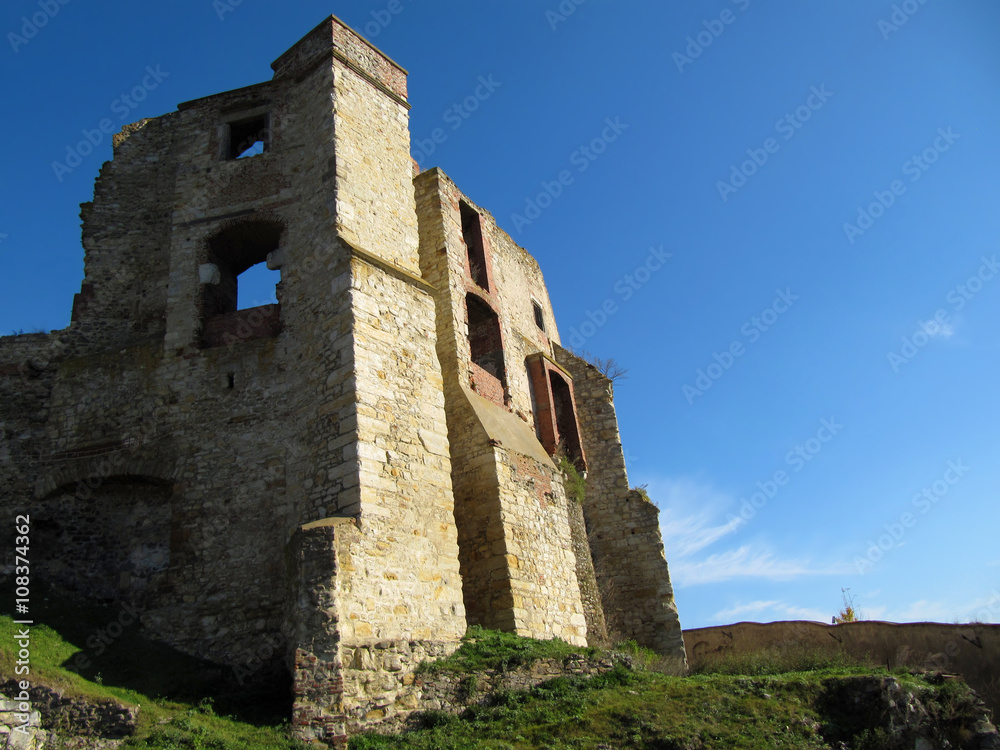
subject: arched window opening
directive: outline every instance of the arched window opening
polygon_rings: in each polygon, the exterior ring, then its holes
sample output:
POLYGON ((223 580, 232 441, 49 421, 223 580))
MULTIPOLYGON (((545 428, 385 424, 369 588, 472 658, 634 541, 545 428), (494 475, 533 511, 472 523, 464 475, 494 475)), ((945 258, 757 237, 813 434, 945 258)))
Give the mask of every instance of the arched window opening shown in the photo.
POLYGON ((279 331, 280 271, 276 270, 280 263, 279 247, 283 229, 282 224, 266 221, 251 221, 225 229, 208 241, 208 263, 201 267, 201 280, 203 284, 204 344, 211 346, 276 335, 279 331), (279 258, 278 264, 268 264, 269 256, 279 258))
POLYGON ((171 561, 171 508, 172 486, 159 480, 128 476, 95 477, 61 489, 37 503, 33 510, 34 532, 40 557, 34 562, 39 575, 47 580, 82 596, 104 602, 123 600, 152 607, 163 593, 171 561))

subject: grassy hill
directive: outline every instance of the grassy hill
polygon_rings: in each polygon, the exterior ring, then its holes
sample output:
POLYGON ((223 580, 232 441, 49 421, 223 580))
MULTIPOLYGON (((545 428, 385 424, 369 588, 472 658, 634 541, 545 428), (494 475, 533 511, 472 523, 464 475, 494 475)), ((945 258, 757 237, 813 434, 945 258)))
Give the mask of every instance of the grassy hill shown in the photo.
MULTIPOLYGON (((670 677, 656 671, 656 656, 625 643, 626 663, 593 678, 559 678, 528 691, 500 692, 456 715, 436 710, 422 715, 415 730, 393 738, 368 734, 351 739, 352 750, 392 748, 486 750, 651 748, 661 750, 699 750, 703 748, 911 750, 920 736, 933 742, 928 747, 980 747, 983 711, 974 694, 960 681, 941 676, 894 672, 803 653, 778 657, 768 654, 714 665, 686 678, 670 677)), ((140 707, 138 731, 124 746, 165 750, 293 750, 304 746, 291 739, 285 719, 289 714, 287 684, 253 694, 235 689, 223 670, 144 639, 138 628, 128 629, 97 657, 85 641, 117 612, 50 594, 45 602, 39 593, 40 612, 32 629, 32 680, 89 700, 110 699, 140 707), (90 655, 92 664, 79 675, 67 667, 81 651, 90 655)), ((452 658, 425 669, 424 680, 445 671, 474 683, 484 670, 515 669, 539 657, 558 658, 581 651, 562 643, 535 641, 479 630, 452 658)), ((13 619, 0 616, 0 678, 13 677, 13 619)))

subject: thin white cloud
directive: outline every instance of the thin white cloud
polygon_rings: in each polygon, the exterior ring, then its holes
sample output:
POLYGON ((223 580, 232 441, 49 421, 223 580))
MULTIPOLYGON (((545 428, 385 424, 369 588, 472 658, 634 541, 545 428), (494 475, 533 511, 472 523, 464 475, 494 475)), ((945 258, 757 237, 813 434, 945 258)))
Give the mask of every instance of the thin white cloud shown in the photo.
POLYGON ((770 601, 757 601, 746 604, 739 604, 727 609, 721 610, 713 615, 710 619, 720 622, 732 623, 753 615, 759 615, 754 619, 758 621, 789 620, 806 620, 825 623, 830 620, 830 615, 819 610, 800 607, 776 600, 770 601), (770 611, 774 615, 770 617, 760 616, 770 611))
POLYGON ((649 492, 661 509, 661 530, 668 559, 682 559, 696 553, 734 532, 745 523, 741 518, 733 516, 725 523, 719 523, 718 519, 724 511, 734 506, 734 498, 705 483, 685 478, 675 479, 661 479, 650 481, 649 492))
POLYGON ((680 517, 669 509, 661 511, 661 529, 663 536, 665 549, 668 559, 679 559, 688 557, 713 544, 720 539, 734 532, 745 522, 736 516, 727 523, 720 525, 711 525, 712 521, 710 513, 702 512, 692 516, 680 517))
MULTIPOLYGON (((753 549, 747 544, 700 559, 698 553, 734 533, 746 525, 747 521, 731 512, 737 505, 736 498, 715 488, 709 484, 686 478, 657 478, 649 481, 649 493, 661 509, 661 531, 674 585, 679 588, 696 585, 748 578, 785 581, 804 576, 852 573, 853 569, 844 564, 827 569, 812 568, 807 560, 782 560, 766 549, 753 549)), ((812 616, 816 611, 801 610, 812 616)))
POLYGON ((776 600, 768 601, 762 601, 758 600, 747 604, 739 604, 727 609, 721 610, 713 615, 711 619, 717 621, 732 621, 739 617, 760 613, 781 604, 781 602, 776 600))
POLYGON ((930 338, 937 338, 948 339, 955 335, 955 330, 953 324, 940 324, 938 327, 927 332, 930 338))
POLYGON ((915 622, 965 623, 974 621, 987 622, 1000 622, 1000 591, 993 590, 990 595, 957 605, 942 601, 920 600, 911 603, 901 608, 893 608, 884 606, 862 607, 862 619, 881 620, 900 623, 915 622))
POLYGON ((799 607, 792 605, 787 605, 780 610, 783 614, 787 615, 787 619, 812 621, 825 623, 832 620, 832 613, 828 613, 817 609, 799 607))
POLYGON ((850 566, 840 564, 824 568, 811 567, 807 560, 780 560, 771 551, 753 551, 748 544, 738 548, 710 556, 700 561, 678 560, 671 565, 671 577, 678 588, 727 581, 740 578, 752 578, 785 581, 804 576, 825 575, 845 575, 851 572, 850 566))
POLYGON ((904 609, 891 613, 891 620, 897 622, 947 622, 954 619, 954 609, 941 602, 932 602, 925 599, 914 602, 904 609))
POLYGON ((888 614, 889 611, 887 607, 881 605, 872 607, 864 606, 860 607, 860 619, 871 620, 890 621, 888 614))

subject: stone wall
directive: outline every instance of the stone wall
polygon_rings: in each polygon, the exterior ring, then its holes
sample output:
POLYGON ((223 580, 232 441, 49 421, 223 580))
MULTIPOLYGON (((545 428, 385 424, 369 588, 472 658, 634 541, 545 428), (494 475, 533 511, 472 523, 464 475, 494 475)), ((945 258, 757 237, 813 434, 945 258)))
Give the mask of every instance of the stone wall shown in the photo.
MULTIPOLYGON (((136 706, 129 706, 112 699, 103 699, 92 701, 65 696, 60 691, 38 684, 27 691, 32 709, 38 712, 41 726, 45 730, 63 735, 83 736, 110 739, 124 739, 135 734, 140 708, 136 706)), ((1 693, 14 697, 22 694, 16 681, 12 680, 0 685, 1 693)))
POLYGON ((436 289, 437 349, 442 368, 448 430, 452 454, 455 509, 465 601, 469 622, 540 638, 559 636, 573 643, 586 643, 586 626, 569 521, 569 507, 561 474, 537 438, 526 361, 528 355, 549 350, 549 336, 536 325, 531 301, 538 300, 552 313, 538 264, 501 231, 490 215, 477 207, 437 168, 416 177, 417 210, 420 221, 421 274, 436 289), (489 347, 498 347, 492 362, 505 386, 502 401, 493 388, 486 388, 473 356, 469 319, 473 308, 492 312, 498 322, 489 347), (483 269, 473 269, 473 254, 466 243, 481 240, 483 269))
POLYGON ((575 554, 577 578, 579 585, 589 644, 593 646, 602 647, 610 646, 608 630, 603 608, 603 604, 598 586, 589 544, 583 507, 583 503, 574 498, 568 498, 568 511, 573 549, 575 554))
POLYGON ((672 609, 665 562, 656 560, 655 516, 619 491, 615 415, 586 378, 591 443, 566 448, 581 469, 591 449, 600 457, 591 481, 613 499, 582 507, 568 497, 553 454, 566 436, 584 429, 573 400, 576 372, 554 362, 558 331, 539 265, 437 169, 414 177, 410 155, 406 72, 332 16, 273 63, 273 80, 179 104, 178 111, 128 126, 114 138, 114 155, 97 177, 93 201, 82 206, 85 275, 65 331, 0 338, 0 542, 9 538, 14 514, 32 513, 32 558, 39 575, 94 599, 133 602, 148 633, 190 654, 239 669, 255 662, 251 679, 289 679, 296 693, 294 724, 302 737, 342 745, 348 731, 411 709, 415 666, 453 651, 469 623, 581 644, 606 637, 602 606, 652 645, 672 609), (275 302, 242 300, 239 276, 261 262, 280 273, 275 302), (246 157, 245 146, 255 141, 262 152, 246 157), (642 604, 625 615, 629 596, 642 604))
POLYGON ((766 651, 790 652, 793 656, 802 652, 840 653, 890 668, 900 666, 962 675, 970 686, 976 690, 996 715, 1000 715, 1000 625, 985 624, 897 623, 866 621, 832 625, 803 621, 763 623, 744 622, 731 625, 684 630, 688 659, 692 667, 730 656, 766 651))
POLYGON ((622 664, 631 669, 632 663, 627 655, 614 654, 597 658, 588 658, 582 655, 572 655, 563 660, 551 659, 540 659, 528 665, 509 670, 485 670, 474 675, 453 673, 445 671, 420 673, 412 679, 405 703, 410 709, 395 712, 368 729, 383 733, 395 733, 419 726, 419 717, 413 714, 423 711, 442 711, 457 714, 470 706, 487 704, 498 691, 517 691, 528 690, 550 680, 562 677, 588 678, 603 674, 622 664))
POLYGON ((66 697, 60 692, 45 686, 34 686, 22 692, 17 681, 12 680, 0 685, 0 747, 4 750, 41 750, 45 748, 115 748, 122 744, 121 740, 134 734, 140 707, 127 706, 110 699, 93 702, 78 698, 66 697), (24 724, 25 714, 20 709, 26 706, 20 699, 26 694, 29 698, 28 723, 24 724))
POLYGON ((604 613, 610 638, 633 638, 640 644, 674 659, 678 674, 686 670, 684 647, 659 525, 659 511, 641 492, 630 490, 613 401, 613 384, 597 368, 561 347, 556 347, 556 358, 572 375, 581 430, 581 437, 589 468, 584 509, 594 567, 604 606, 604 613))

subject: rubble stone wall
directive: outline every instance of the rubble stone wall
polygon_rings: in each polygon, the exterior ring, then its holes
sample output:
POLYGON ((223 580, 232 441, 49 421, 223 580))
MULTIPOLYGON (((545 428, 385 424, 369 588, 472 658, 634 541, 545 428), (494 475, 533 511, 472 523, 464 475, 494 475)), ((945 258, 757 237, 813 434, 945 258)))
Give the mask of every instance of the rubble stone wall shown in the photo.
POLYGON ((659 525, 659 510, 643 493, 630 489, 613 401, 613 384, 597 368, 561 347, 556 347, 557 360, 572 374, 584 450, 589 461, 584 510, 593 561, 609 634, 613 638, 633 638, 640 644, 674 659, 678 674, 686 670, 684 646, 659 525))

